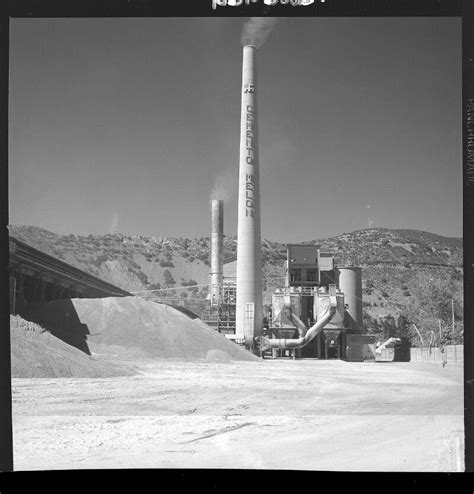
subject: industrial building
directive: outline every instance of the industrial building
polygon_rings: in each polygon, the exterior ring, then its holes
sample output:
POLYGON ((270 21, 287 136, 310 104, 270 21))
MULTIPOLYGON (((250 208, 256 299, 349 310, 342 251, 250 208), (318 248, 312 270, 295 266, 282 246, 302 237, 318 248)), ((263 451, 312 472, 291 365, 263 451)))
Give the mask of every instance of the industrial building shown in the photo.
MULTIPOLYGON (((333 253, 321 252, 320 245, 288 244, 285 265, 285 283, 271 293, 271 308, 264 313, 262 336, 259 340, 264 343, 260 350, 263 357, 279 357, 362 360, 372 359, 372 352, 368 347, 373 345, 373 338, 363 334, 362 315, 362 270, 356 267, 335 267, 333 253), (305 342, 305 337, 310 329, 324 317, 330 307, 330 298, 335 300, 334 314, 314 336, 310 335, 305 342)), ((219 332, 241 344, 245 344, 245 340, 236 335, 236 284, 234 280, 226 279, 220 272, 219 283, 213 275, 213 268, 223 255, 213 251, 210 258, 215 260, 210 269, 211 287, 208 306, 202 317, 205 322, 219 332)), ((210 249, 218 245, 212 241, 210 249)))
POLYGON ((272 342, 268 342, 274 354, 286 352, 290 349, 294 351, 296 356, 326 359, 335 358, 347 358, 347 340, 353 338, 347 335, 360 335, 362 331, 362 284, 361 269, 356 267, 335 267, 333 253, 321 252, 319 245, 307 245, 287 244, 286 277, 285 286, 276 290, 272 295, 272 312, 269 327, 269 338, 278 340, 303 338, 302 344, 282 343, 280 348, 272 342), (305 338, 311 328, 324 318, 332 305, 334 313, 322 327, 310 338, 305 338))
POLYGON ((285 356, 330 359, 366 360, 374 358, 372 337, 363 333, 362 306, 362 268, 350 266, 340 267, 335 266, 333 254, 321 251, 318 245, 287 244, 287 252, 285 284, 271 293, 271 309, 264 315, 262 272, 259 176, 259 155, 257 105, 258 89, 256 64, 257 48, 247 44, 243 49, 241 101, 238 200, 237 247, 236 283, 225 282, 223 274, 223 201, 211 200, 211 253, 209 305, 202 319, 218 331, 262 356, 269 354, 274 357, 285 356))
POLYGON ((9 240, 9 265, 10 313, 28 317, 35 305, 44 303, 53 300, 59 300, 69 298, 98 298, 116 296, 131 296, 131 293, 111 284, 41 251, 10 235, 9 240))

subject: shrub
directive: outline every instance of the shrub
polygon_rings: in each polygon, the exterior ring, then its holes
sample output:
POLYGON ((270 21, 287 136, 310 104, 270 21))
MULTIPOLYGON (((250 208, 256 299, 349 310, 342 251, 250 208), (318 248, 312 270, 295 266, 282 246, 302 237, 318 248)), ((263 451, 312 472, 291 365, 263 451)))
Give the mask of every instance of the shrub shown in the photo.
POLYGON ((148 285, 149 282, 148 277, 147 275, 140 270, 141 271, 136 271, 136 274, 139 279, 143 284, 148 285))
POLYGON ((168 260, 166 260, 162 259, 161 261, 160 259, 159 265, 162 267, 175 267, 174 263, 172 261, 168 260))
POLYGON ((191 243, 192 242, 188 239, 184 239, 183 242, 183 247, 182 245, 183 250, 185 250, 186 251, 189 247, 191 243))
POLYGON ((97 267, 98 267, 104 262, 108 260, 108 255, 104 253, 96 257, 96 259, 91 261, 91 265, 92 264, 97 267))
POLYGON ((167 285, 174 285, 175 283, 175 281, 170 271, 169 270, 165 270, 163 274, 164 274, 164 278, 166 286, 167 285))

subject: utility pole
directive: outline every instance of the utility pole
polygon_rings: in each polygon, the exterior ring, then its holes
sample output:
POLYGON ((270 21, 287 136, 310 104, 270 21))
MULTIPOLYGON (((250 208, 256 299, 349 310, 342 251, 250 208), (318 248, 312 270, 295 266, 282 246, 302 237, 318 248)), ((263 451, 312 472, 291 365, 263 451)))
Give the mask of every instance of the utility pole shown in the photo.
POLYGON ((442 328, 441 321, 440 319, 438 320, 439 326, 439 335, 440 339, 439 341, 439 345, 438 345, 441 351, 442 356, 442 360, 443 368, 447 363, 447 350, 448 352, 447 345, 447 340, 443 339, 442 332, 442 328))
POLYGON ((451 303, 452 311, 452 333, 454 337, 455 325, 454 306, 454 299, 452 299, 452 305, 451 303))

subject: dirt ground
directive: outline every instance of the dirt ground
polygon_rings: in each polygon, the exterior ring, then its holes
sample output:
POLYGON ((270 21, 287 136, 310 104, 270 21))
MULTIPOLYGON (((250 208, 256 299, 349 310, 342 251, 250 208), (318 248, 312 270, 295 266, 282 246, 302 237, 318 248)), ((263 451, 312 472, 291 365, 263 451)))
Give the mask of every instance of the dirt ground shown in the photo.
POLYGON ((77 378, 13 379, 14 470, 41 470, 132 468, 239 468, 344 471, 429 471, 448 472, 464 470, 464 444, 462 367, 417 363, 350 363, 334 360, 265 360, 257 362, 234 361, 223 363, 161 359, 128 361, 139 373, 133 376, 89 379, 77 378))

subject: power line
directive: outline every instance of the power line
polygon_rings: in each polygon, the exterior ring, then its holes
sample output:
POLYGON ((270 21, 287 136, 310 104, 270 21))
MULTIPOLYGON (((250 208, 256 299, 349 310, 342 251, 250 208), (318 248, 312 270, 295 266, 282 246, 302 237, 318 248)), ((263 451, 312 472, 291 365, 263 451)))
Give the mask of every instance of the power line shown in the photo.
MULTIPOLYGON (((148 290, 145 290, 130 292, 131 294, 135 294, 160 292, 164 292, 181 289, 190 289, 202 287, 208 287, 214 285, 210 283, 200 284, 185 286, 181 285, 179 286, 148 290)), ((277 276, 264 278, 263 277, 263 281, 280 280, 285 280, 287 276, 277 276)), ((385 299, 384 302, 389 305, 394 309, 400 310, 402 308, 394 303, 389 301, 385 299)), ((363 298, 357 297, 355 296, 356 299, 362 302, 364 302, 363 298)), ((214 284, 223 286, 227 284, 225 283, 214 284)))
POLYGON ((192 289, 196 287, 201 287, 210 286, 211 284, 209 283, 207 284, 200 284, 184 286, 180 285, 180 286, 171 287, 156 289, 148 290, 144 290, 131 292, 129 293, 136 294, 142 293, 159 292, 164 291, 182 289, 180 288, 192 289))
MULTIPOLYGON (((134 294, 154 292, 158 292, 172 290, 183 289, 181 288, 188 289, 192 289, 198 287, 207 287, 212 285, 211 283, 208 283, 204 284, 182 285, 157 289, 148 290, 134 291, 129 293, 134 294)), ((277 277, 263 278, 264 281, 275 279, 285 279, 285 275, 281 277, 277 277)), ((217 285, 228 285, 228 283, 222 282, 224 283, 214 284, 217 285)))

